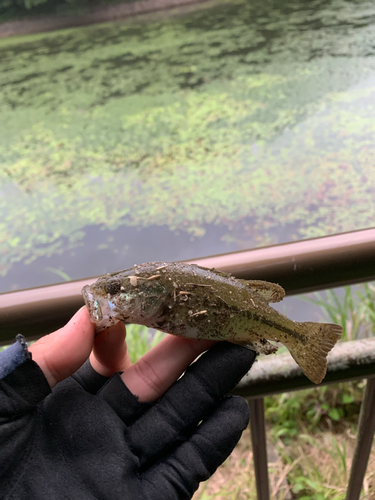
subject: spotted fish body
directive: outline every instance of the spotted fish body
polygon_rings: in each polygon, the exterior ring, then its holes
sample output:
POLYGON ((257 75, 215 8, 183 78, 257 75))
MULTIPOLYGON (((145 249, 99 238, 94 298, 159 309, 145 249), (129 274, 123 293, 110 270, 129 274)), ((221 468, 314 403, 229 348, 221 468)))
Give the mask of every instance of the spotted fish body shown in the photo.
POLYGON ((309 379, 315 383, 320 383, 326 374, 326 356, 341 336, 343 330, 339 325, 307 322, 303 323, 294 322, 270 307, 268 303, 281 301, 285 294, 283 288, 278 285, 263 281, 250 281, 237 279, 228 274, 212 269, 203 268, 192 264, 155 262, 143 264, 123 271, 108 274, 98 279, 93 285, 84 287, 82 291, 92 321, 96 323, 97 333, 120 321, 140 324, 182 337, 200 339, 224 340, 243 345, 260 353, 270 354, 278 349, 268 341, 279 342, 286 346, 295 360, 309 379))

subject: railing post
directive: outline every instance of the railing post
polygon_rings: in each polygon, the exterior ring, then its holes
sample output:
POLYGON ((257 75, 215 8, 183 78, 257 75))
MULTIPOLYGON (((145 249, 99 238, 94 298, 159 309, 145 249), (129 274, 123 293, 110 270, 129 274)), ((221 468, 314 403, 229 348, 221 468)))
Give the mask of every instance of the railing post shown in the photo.
POLYGON ((359 499, 370 454, 374 437, 375 427, 375 378, 369 378, 367 381, 365 392, 361 407, 358 426, 356 447, 353 459, 347 493, 346 500, 357 500, 359 499))
POLYGON ((269 490, 268 465, 267 455, 266 434, 264 414, 264 399, 262 398, 249 399, 250 415, 250 422, 252 446, 254 459, 254 467, 256 480, 257 496, 258 500, 269 500, 270 495, 269 490))

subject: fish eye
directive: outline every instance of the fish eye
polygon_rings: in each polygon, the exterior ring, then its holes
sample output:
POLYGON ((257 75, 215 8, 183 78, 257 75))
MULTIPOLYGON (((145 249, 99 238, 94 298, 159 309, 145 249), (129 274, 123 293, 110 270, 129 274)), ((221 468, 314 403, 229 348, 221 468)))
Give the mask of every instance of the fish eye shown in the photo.
POLYGON ((121 286, 120 282, 116 280, 110 280, 106 282, 104 286, 105 292, 111 295, 114 295, 120 292, 121 286))

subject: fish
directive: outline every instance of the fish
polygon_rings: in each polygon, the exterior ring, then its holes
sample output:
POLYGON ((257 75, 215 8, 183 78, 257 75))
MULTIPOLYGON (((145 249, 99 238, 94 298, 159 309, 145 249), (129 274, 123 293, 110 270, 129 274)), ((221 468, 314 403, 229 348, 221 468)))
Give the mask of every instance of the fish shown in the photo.
POLYGON ((106 274, 91 285, 86 285, 81 291, 89 312, 91 320, 96 326, 97 333, 121 321, 138 324, 182 337, 194 339, 209 339, 219 341, 227 341, 244 346, 261 354, 271 354, 276 352, 279 347, 271 342, 286 346, 293 358, 308 378, 315 384, 320 384, 326 375, 327 363, 327 355, 342 335, 342 327, 335 324, 308 322, 295 322, 268 305, 280 301, 285 297, 285 291, 280 285, 266 281, 238 279, 227 273, 186 263, 176 262, 148 262, 125 270, 106 274))

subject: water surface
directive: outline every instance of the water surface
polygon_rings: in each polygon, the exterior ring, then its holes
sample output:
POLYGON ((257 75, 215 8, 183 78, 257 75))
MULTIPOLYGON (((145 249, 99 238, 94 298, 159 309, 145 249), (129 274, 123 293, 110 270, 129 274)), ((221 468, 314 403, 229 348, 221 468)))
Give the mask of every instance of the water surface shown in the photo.
POLYGON ((148 260, 178 260, 353 230, 373 225, 375 186, 375 28, 375 4, 361 1, 240 1, 220 3, 181 15, 166 13, 158 17, 81 28, 0 41, 0 192, 1 292, 101 274, 148 260))

